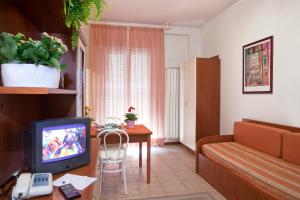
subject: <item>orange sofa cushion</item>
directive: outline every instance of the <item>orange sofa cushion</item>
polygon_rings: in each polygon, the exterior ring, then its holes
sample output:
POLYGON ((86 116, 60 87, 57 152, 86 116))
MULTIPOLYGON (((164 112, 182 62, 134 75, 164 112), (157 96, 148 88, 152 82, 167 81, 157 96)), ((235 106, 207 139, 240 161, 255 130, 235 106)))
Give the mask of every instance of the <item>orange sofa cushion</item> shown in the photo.
POLYGON ((234 125, 234 141, 238 142, 239 143, 253 148, 258 150, 276 157, 281 157, 282 155, 282 135, 285 133, 289 132, 289 131, 281 129, 268 126, 262 125, 246 122, 235 122, 234 125))
POLYGON ((295 133, 289 132, 291 133, 285 133, 283 136, 283 159, 290 162, 300 165, 300 133, 295 133))

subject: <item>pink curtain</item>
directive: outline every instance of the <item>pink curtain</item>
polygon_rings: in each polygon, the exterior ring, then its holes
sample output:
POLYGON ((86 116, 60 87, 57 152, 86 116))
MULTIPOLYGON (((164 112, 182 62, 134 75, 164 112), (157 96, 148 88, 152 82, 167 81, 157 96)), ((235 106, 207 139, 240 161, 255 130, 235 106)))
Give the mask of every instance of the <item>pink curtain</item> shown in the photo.
POLYGON ((164 40, 164 35, 163 30, 159 29, 141 28, 132 28, 111 26, 99 25, 91 25, 90 34, 90 56, 89 61, 90 67, 89 90, 90 100, 88 104, 91 108, 91 116, 97 120, 110 116, 123 117, 129 106, 135 107, 139 118, 137 122, 144 124, 153 131, 153 143, 161 145, 164 143, 164 115, 165 93, 164 40))
POLYGON ((90 70, 89 73, 88 87, 89 93, 89 101, 88 103, 91 108, 91 117, 99 121, 105 117, 114 116, 119 116, 119 113, 126 111, 128 103, 127 86, 128 82, 127 78, 128 66, 127 51, 128 53, 127 36, 127 28, 110 26, 91 25, 90 30, 89 65, 90 70))
POLYGON ((130 28, 129 37, 129 47, 131 56, 131 61, 132 73, 144 69, 146 74, 145 81, 141 81, 140 84, 146 84, 143 88, 147 88, 147 92, 137 86, 135 89, 135 94, 139 94, 135 96, 135 98, 131 99, 132 105, 136 106, 138 111, 140 111, 141 121, 153 131, 153 142, 160 145, 164 143, 164 125, 165 87, 164 44, 164 33, 162 29, 140 28, 130 28), (136 55, 136 59, 132 59, 132 57, 136 55))

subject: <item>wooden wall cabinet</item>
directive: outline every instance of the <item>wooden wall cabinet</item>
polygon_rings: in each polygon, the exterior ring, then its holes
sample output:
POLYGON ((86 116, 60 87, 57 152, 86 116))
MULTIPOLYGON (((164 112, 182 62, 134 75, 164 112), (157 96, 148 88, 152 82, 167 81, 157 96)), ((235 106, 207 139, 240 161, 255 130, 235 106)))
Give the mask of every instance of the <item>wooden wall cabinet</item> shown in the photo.
POLYGON ((185 62, 180 68, 181 72, 180 85, 180 110, 181 114, 180 125, 180 140, 184 145, 193 150, 195 150, 195 144, 202 137, 219 134, 220 130, 220 60, 218 56, 210 58, 198 58, 185 62))
POLYGON ((0 0, 0 33, 7 32, 14 34, 20 32, 29 37, 36 39, 40 38, 42 32, 47 32, 51 35, 61 38, 68 47, 69 50, 62 61, 69 66, 64 73, 64 77, 65 89, 29 88, 8 88, 2 86, 2 82, 0 77, 0 158, 1 162, 0 167, 0 185, 6 181, 6 180, 14 171, 19 170, 23 167, 24 151, 24 137, 27 137, 25 132, 31 125, 32 121, 54 118, 70 117, 81 116, 77 112, 76 104, 77 98, 78 81, 77 70, 79 69, 77 66, 77 51, 72 51, 70 39, 72 33, 65 25, 63 14, 63 0, 0 0))

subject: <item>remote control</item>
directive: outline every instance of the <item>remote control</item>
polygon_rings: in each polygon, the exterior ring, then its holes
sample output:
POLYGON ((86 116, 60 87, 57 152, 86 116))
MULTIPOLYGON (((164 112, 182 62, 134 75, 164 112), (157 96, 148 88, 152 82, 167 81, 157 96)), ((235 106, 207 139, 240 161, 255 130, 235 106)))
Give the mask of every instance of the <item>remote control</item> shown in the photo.
POLYGON ((60 190, 63 194, 66 199, 69 200, 75 199, 81 197, 81 195, 77 189, 71 184, 67 184, 59 187, 60 190))

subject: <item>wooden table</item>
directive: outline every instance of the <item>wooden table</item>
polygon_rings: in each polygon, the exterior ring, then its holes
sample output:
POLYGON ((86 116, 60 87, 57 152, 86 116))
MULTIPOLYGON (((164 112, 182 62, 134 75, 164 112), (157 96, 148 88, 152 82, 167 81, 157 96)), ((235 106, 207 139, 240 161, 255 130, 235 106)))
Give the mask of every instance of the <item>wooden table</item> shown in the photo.
MULTIPOLYGON (((137 125, 136 124, 134 128, 126 128, 126 126, 125 126, 127 134, 128 134, 130 143, 139 143, 139 166, 141 169, 142 165, 142 144, 143 142, 147 142, 147 184, 150 184, 151 176, 150 172, 151 170, 151 135, 152 133, 148 128, 141 124, 137 125)), ((96 137, 97 135, 97 131, 96 129, 92 127, 91 132, 91 137, 96 137)))
MULTIPOLYGON (((53 180, 55 180, 61 177, 67 173, 85 176, 95 177, 96 175, 96 168, 98 155, 100 148, 100 139, 96 138, 91 138, 91 143, 90 148, 91 146, 90 157, 90 161, 89 165, 88 165, 72 170, 62 173, 57 174, 53 176, 53 180)), ((35 198, 33 199, 44 200, 65 200, 64 196, 62 194, 59 190, 59 188, 54 186, 53 188, 53 192, 51 195, 40 197, 35 198)), ((78 199, 88 200, 91 200, 93 195, 94 184, 92 184, 82 191, 80 191, 82 197, 78 199)))

